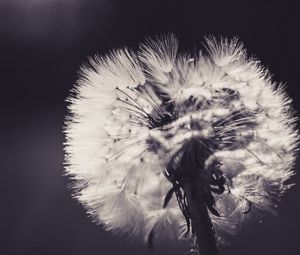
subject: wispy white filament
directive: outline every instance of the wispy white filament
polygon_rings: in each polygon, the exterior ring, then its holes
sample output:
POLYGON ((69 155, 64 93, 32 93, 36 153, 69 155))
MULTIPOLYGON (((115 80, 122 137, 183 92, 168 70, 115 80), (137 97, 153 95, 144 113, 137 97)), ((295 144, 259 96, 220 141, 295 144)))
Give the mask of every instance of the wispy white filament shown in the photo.
POLYGON ((216 209, 222 217, 211 216, 218 236, 222 238, 228 233, 235 234, 246 220, 265 211, 273 213, 281 196, 291 186, 285 183, 292 175, 299 135, 295 129, 295 119, 291 104, 291 100, 286 94, 282 85, 272 82, 269 74, 257 60, 248 58, 246 51, 238 40, 208 38, 206 42, 207 56, 201 52, 196 56, 181 55, 177 52, 178 42, 174 36, 169 35, 154 39, 149 39, 135 52, 125 49, 116 50, 105 56, 92 58, 89 64, 82 67, 73 95, 69 97, 69 114, 66 125, 66 171, 74 180, 75 196, 84 204, 91 215, 108 230, 147 240, 149 233, 153 232, 155 238, 162 236, 178 239, 182 238, 185 227, 185 221, 174 196, 166 208, 162 207, 166 194, 172 186, 163 174, 169 159, 190 139, 213 139, 218 136, 218 145, 205 163, 208 170, 213 161, 221 162, 221 168, 227 180, 228 189, 222 195, 215 195, 216 209), (177 110, 177 117, 166 124, 149 127, 149 116, 156 112, 164 99, 156 91, 168 96, 177 110), (189 126, 192 120, 202 127, 196 130, 189 126), (186 103, 192 98, 193 104, 186 103), (251 202, 251 211, 248 207, 251 202))

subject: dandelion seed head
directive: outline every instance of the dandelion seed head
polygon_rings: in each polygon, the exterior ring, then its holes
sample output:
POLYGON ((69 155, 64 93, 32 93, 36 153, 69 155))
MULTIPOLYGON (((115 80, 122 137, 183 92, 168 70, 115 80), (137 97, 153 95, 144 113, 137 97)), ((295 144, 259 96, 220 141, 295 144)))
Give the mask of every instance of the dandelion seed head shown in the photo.
POLYGON ((178 163, 182 158, 183 151, 192 149, 191 141, 201 148, 205 161, 202 167, 204 179, 215 178, 214 171, 220 171, 226 180, 226 190, 214 194, 215 208, 222 217, 217 217, 210 212, 213 224, 220 241, 228 234, 236 234, 248 219, 258 217, 265 212, 275 213, 278 201, 290 185, 285 182, 292 176, 299 137, 295 127, 296 119, 291 102, 282 85, 272 82, 269 74, 259 61, 248 57, 246 51, 237 38, 230 39, 210 37, 206 39, 206 54, 201 51, 197 56, 178 53, 178 41, 172 34, 145 40, 136 53, 126 48, 116 50, 105 56, 92 58, 80 70, 81 77, 76 83, 73 95, 68 99, 70 112, 66 122, 66 173, 74 179, 75 195, 94 219, 108 230, 144 240, 153 234, 155 239, 162 236, 172 239, 182 239, 185 226, 185 219, 174 195, 164 209, 164 203, 166 196, 172 185, 165 175, 169 165, 178 163))

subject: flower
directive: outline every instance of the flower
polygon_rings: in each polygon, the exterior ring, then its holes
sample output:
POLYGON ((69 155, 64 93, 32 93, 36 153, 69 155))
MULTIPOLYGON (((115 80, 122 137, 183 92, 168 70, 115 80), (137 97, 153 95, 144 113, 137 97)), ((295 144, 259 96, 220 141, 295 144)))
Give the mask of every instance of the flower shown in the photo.
POLYGON ((163 236, 172 239, 182 239, 189 225, 189 211, 186 199, 180 197, 185 193, 180 179, 186 176, 187 170, 179 165, 184 163, 197 172, 199 179, 194 181, 199 187, 199 192, 205 194, 209 214, 219 240, 223 239, 228 234, 235 234, 247 219, 266 212, 274 213, 282 194, 292 186, 286 182, 294 173, 293 170, 299 137, 296 128, 296 117, 291 105, 291 100, 285 92, 283 85, 272 82, 269 72, 255 59, 248 56, 242 44, 235 38, 231 39, 210 37, 206 39, 206 55, 201 51, 196 56, 178 53, 178 40, 171 34, 149 39, 136 52, 126 48, 113 51, 105 56, 90 58, 88 63, 82 66, 79 79, 69 99, 69 113, 65 128, 66 172, 72 178, 75 196, 86 208, 95 221, 101 224, 108 230, 150 242, 163 236))

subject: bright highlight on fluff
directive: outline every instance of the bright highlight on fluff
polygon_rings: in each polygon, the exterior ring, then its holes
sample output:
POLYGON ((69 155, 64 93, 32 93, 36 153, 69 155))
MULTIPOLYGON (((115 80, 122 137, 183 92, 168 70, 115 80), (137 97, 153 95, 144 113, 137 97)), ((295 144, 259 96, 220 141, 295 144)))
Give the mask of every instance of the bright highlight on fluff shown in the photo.
POLYGON ((296 120, 291 104, 291 100, 286 94, 282 85, 273 83, 269 74, 256 59, 249 58, 242 44, 235 38, 231 40, 224 38, 218 39, 211 37, 206 40, 206 54, 199 52, 197 56, 178 53, 178 42, 172 34, 148 40, 135 52, 126 48, 113 51, 105 56, 91 58, 89 62, 81 68, 79 79, 72 94, 69 98, 69 114, 66 124, 66 172, 74 181, 75 196, 86 208, 95 221, 101 224, 108 230, 152 242, 162 237, 176 239, 191 237, 191 232, 187 231, 190 216, 186 198, 179 197, 184 194, 181 180, 185 178, 185 168, 178 167, 183 163, 199 170, 199 179, 194 181, 207 200, 206 205, 219 242, 228 234, 235 234, 246 220, 266 212, 274 213, 281 196, 291 186, 285 182, 292 176, 299 135, 295 129, 296 120), (184 160, 185 155, 192 155, 189 160, 184 160))

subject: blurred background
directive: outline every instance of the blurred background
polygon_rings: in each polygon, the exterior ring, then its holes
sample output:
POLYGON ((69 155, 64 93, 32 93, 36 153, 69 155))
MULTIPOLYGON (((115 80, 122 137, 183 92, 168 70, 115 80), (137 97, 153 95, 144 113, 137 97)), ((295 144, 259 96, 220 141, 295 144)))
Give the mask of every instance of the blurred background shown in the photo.
MULTIPOLYGON (((0 254, 7 255, 70 255, 86 254, 91 255, 144 254, 184 254, 185 247, 176 244, 157 247, 152 252, 139 243, 127 242, 124 238, 112 236, 90 221, 80 204, 73 200, 68 189, 68 180, 64 175, 63 165, 64 155, 63 148, 64 136, 62 132, 65 116, 67 112, 65 99, 76 80, 78 69, 87 56, 106 53, 111 49, 126 45, 134 48, 144 37, 169 31, 176 34, 180 42, 180 50, 185 51, 195 50, 194 46, 200 47, 204 36, 209 34, 230 36, 237 35, 244 43, 250 54, 257 56, 274 75, 273 80, 286 82, 288 92, 294 100, 295 109, 300 110, 299 66, 299 9, 295 1, 261 1, 256 3, 252 1, 156 1, 78 0, 0 0, 0 83, 1 87, 0 114, 1 205, 0 216, 0 254)), ((230 247, 222 249, 222 255, 269 255, 296 254, 300 249, 300 199, 299 174, 291 180, 298 184, 285 195, 279 209, 279 217, 266 217, 261 224, 256 220, 232 240, 230 247)))

